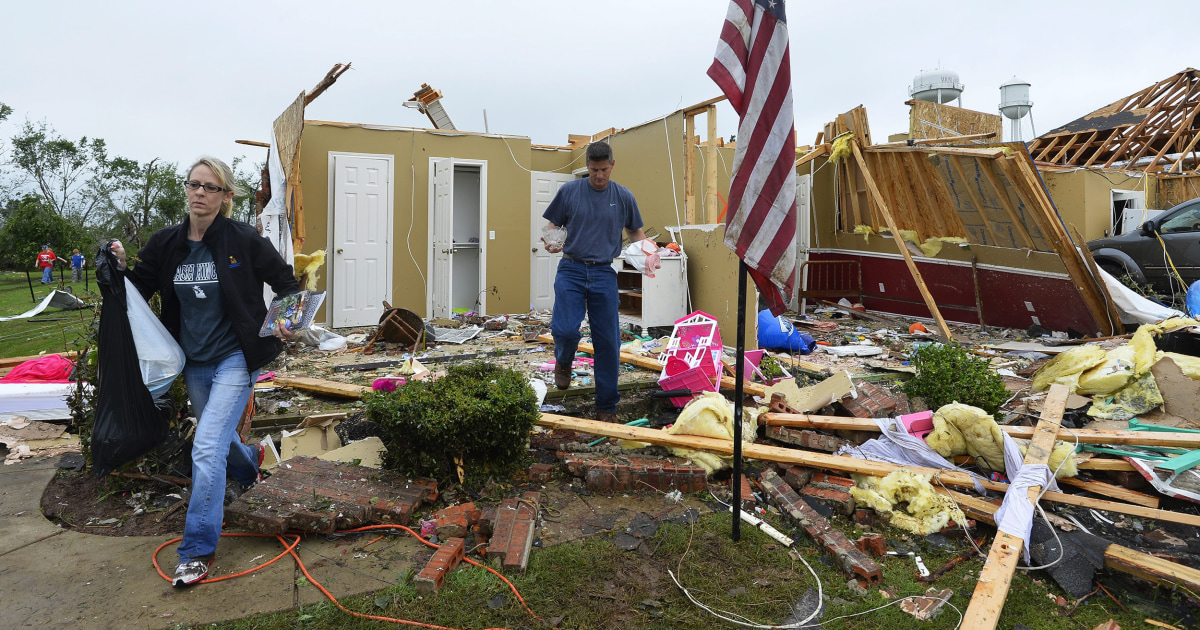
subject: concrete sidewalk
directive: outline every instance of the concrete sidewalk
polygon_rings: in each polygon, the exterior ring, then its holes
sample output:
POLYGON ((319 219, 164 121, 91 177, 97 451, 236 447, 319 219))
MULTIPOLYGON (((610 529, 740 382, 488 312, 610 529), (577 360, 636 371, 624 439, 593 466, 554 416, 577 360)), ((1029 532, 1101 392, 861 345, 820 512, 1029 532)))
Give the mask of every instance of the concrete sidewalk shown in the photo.
MULTIPOLYGON (((39 458, 0 468, 0 628, 166 628, 226 621, 328 601, 320 591, 305 580, 294 560, 288 555, 260 571, 234 579, 176 590, 156 572, 151 560, 155 549, 173 537, 120 537, 91 535, 63 529, 44 519, 39 505, 44 489, 57 472, 56 458, 39 458)), ((376 535, 340 538, 307 535, 297 549, 309 572, 338 599, 388 588, 410 569, 422 566, 433 551, 408 536, 391 536, 363 549, 376 535)), ((224 537, 209 579, 251 569, 283 552, 283 546, 274 538, 224 537)), ((159 553, 159 564, 169 575, 177 560, 174 543, 159 553)))

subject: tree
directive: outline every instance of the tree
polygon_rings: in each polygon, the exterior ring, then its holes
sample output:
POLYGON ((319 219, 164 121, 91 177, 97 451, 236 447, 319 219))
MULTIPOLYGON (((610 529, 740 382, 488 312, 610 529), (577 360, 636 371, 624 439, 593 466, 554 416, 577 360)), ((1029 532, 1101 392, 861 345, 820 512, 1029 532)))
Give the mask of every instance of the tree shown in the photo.
POLYGON ((122 177, 128 177, 130 172, 137 169, 137 162, 120 157, 109 159, 104 139, 83 137, 77 142, 64 139, 44 122, 36 124, 27 121, 19 134, 12 139, 13 163, 31 179, 50 209, 60 217, 79 227, 85 226, 91 219, 94 211, 111 203, 111 197, 119 189, 122 177))
MULTIPOLYGON (((0 142, 0 205, 10 198, 22 182, 18 179, 10 178, 7 167, 7 146, 2 142, 0 142)), ((3 123, 13 112, 12 108, 4 103, 0 103, 0 123, 3 123)))
POLYGON ((135 251, 141 248, 154 232, 165 226, 180 223, 187 210, 186 195, 182 184, 183 178, 178 172, 175 164, 159 164, 157 157, 144 165, 122 170, 119 179, 119 188, 110 197, 106 208, 110 212, 106 227, 110 234, 117 234, 135 251))
POLYGON ((40 196, 28 194, 19 200, 10 200, 0 212, 3 224, 0 228, 0 266, 10 269, 23 270, 33 269, 35 260, 41 245, 49 243, 63 258, 74 248, 79 248, 90 257, 89 246, 91 242, 84 230, 57 215, 40 196))
POLYGON ((246 162, 245 156, 240 156, 233 159, 231 166, 236 184, 245 194, 235 196, 231 218, 254 224, 257 211, 256 202, 256 193, 261 183, 261 172, 265 167, 264 163, 250 163, 251 170, 247 171, 241 169, 242 164, 246 162))

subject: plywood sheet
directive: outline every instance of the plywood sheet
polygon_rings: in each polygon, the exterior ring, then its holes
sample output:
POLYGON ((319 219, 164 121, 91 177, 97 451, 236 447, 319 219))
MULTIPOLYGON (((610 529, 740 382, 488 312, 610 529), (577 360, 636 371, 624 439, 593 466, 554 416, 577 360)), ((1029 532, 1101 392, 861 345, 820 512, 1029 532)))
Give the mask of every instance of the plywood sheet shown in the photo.
POLYGON ((914 140, 924 139, 951 138, 957 135, 968 135, 982 133, 995 133, 994 141, 1002 141, 1003 120, 1001 116, 957 107, 913 99, 907 102, 910 106, 910 138, 914 140))

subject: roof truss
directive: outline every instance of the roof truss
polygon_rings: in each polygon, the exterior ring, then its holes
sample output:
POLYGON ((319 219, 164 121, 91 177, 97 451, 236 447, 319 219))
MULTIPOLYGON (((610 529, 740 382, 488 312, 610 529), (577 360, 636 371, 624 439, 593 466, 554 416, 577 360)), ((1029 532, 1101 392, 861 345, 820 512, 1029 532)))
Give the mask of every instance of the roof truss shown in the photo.
POLYGON ((1029 144, 1029 152, 1039 164, 1096 168, 1117 168, 1128 170, 1179 172, 1200 170, 1200 156, 1196 154, 1197 142, 1200 138, 1200 121, 1196 118, 1200 109, 1200 71, 1190 68, 1043 135, 1029 144))

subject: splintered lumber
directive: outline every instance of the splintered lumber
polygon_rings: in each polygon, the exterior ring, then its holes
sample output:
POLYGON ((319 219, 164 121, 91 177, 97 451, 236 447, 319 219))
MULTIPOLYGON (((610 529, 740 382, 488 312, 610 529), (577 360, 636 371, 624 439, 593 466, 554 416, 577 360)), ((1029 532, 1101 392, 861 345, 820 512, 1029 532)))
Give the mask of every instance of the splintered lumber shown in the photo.
MULTIPOLYGON (((1143 553, 1112 543, 1105 550, 1105 565, 1109 568, 1173 588, 1182 587, 1193 593, 1200 592, 1200 570, 1143 553)), ((968 517, 995 526, 994 515, 999 506, 975 497, 935 486, 936 491, 954 499, 968 517)))
MULTIPOLYGON (((977 482, 986 489, 1001 492, 1007 491, 1009 484, 975 477, 965 472, 912 466, 900 466, 888 463, 790 448, 747 443, 743 448, 743 455, 749 459, 799 465, 821 469, 883 477, 894 471, 902 468, 917 474, 934 476, 942 485, 972 489, 977 482)), ((687 435, 673 435, 661 430, 638 427, 543 413, 535 424, 544 427, 671 447, 679 447, 732 456, 733 444, 729 440, 687 435)), ((1055 492, 1046 492, 1041 499, 1051 502, 1072 505, 1200 527, 1200 516, 1055 492)))
POLYGON ((912 258, 888 207, 873 178, 857 142, 852 139, 850 143, 853 153, 863 175, 870 194, 876 201, 879 210, 889 228, 891 234, 897 245, 924 300, 927 307, 937 323, 944 340, 953 340, 952 334, 941 314, 920 272, 912 258))
POLYGON ((1102 495, 1151 508, 1158 508, 1160 504, 1159 498, 1123 487, 1096 481, 1091 481, 1074 478, 1063 478, 1057 480, 1059 484, 1071 486, 1102 495))
MULTIPOLYGON (((1074 444, 1076 437, 1081 444, 1116 444, 1200 449, 1200 433, 1117 430, 1059 429, 1057 439, 1074 444)), ((759 416, 759 423, 768 426, 825 430, 880 431, 874 420, 848 417, 768 412, 759 416)), ((1013 438, 1032 439, 1036 427, 1001 425, 1000 429, 1013 438)), ((1129 468, 1120 467, 1113 470, 1128 470, 1129 468)))
MULTIPOLYGON (((1024 544, 1024 539, 1004 531, 998 531, 989 551, 987 559, 979 575, 978 582, 964 618, 963 629, 994 629, 1004 605, 1024 544)), ((1070 389, 1063 384, 1055 384, 1051 387, 1033 438, 1030 443, 1024 461, 1024 465, 1046 465, 1054 446, 1070 389)), ((1027 493, 1028 500, 1036 506, 1042 486, 1030 486, 1027 493)), ((1024 500, 1019 497, 1007 496, 1005 501, 1024 500)))
POLYGON ((354 385, 327 380, 307 377, 279 376, 274 376, 274 382, 279 385, 290 387, 304 391, 332 396, 357 399, 372 391, 370 387, 354 385))
MULTIPOLYGON (((619 357, 620 361, 652 371, 661 371, 664 366, 655 359, 621 351, 619 357)), ((751 396, 766 396, 766 389, 764 385, 745 380, 743 388, 745 394, 751 396)), ((720 388, 735 389, 735 378, 723 375, 721 379, 720 388)), ((590 354, 594 354, 594 347, 591 343, 579 342, 577 350, 590 354)), ((554 344, 553 337, 547 333, 537 337, 540 342, 554 344)))

